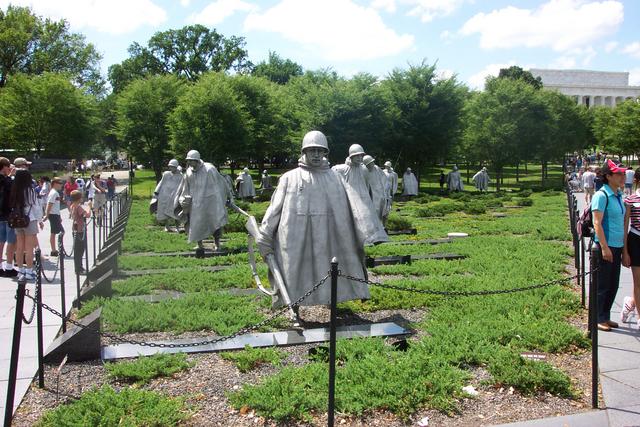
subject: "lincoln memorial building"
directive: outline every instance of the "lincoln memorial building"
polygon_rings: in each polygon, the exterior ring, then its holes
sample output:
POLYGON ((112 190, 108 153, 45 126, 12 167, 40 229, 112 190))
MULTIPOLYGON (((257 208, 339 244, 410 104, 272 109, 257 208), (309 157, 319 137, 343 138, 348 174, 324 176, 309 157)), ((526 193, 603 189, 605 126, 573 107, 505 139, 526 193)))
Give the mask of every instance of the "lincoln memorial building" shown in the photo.
POLYGON ((631 99, 637 100, 640 96, 640 86, 629 86, 629 72, 610 72, 579 70, 530 69, 530 71, 534 77, 541 77, 544 88, 557 91, 563 94, 573 97, 579 105, 590 107, 603 105, 613 107, 624 100, 631 99))

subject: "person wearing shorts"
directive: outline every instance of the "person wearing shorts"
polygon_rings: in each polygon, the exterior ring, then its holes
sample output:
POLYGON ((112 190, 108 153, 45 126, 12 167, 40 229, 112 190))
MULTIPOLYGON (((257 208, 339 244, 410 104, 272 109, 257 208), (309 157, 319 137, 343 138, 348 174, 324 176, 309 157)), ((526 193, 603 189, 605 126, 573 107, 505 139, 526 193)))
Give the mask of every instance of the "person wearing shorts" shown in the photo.
POLYGON ((62 179, 55 177, 51 183, 51 189, 48 194, 45 210, 45 214, 42 220, 43 224, 48 218, 50 225, 50 234, 51 254, 52 258, 60 255, 57 249, 56 238, 57 235, 64 232, 61 219, 60 212, 61 197, 60 192, 63 183, 62 179))
POLYGON ((13 209, 19 210, 30 219, 27 227, 15 228, 16 238, 16 259, 19 271, 18 280, 35 281, 34 262, 34 249, 37 245, 38 224, 42 227, 40 220, 42 216, 42 208, 32 184, 32 177, 28 170, 24 169, 18 169, 15 174, 14 182, 11 189, 10 206, 13 209))
POLYGON ((626 171, 625 172, 625 178, 624 191, 625 195, 631 195, 632 193, 632 188, 633 186, 635 173, 632 167, 628 167, 626 171))
POLYGON ((627 207, 627 213, 625 216, 625 230, 628 230, 626 236, 623 252, 623 258, 622 262, 625 267, 630 267, 632 271, 633 281, 633 296, 627 296, 624 298, 623 309, 621 313, 621 322, 625 324, 636 309, 638 317, 636 319, 637 324, 640 328, 640 308, 637 307, 636 301, 640 301, 640 190, 637 188, 640 183, 640 167, 635 171, 634 180, 636 191, 625 198, 625 204, 627 207))

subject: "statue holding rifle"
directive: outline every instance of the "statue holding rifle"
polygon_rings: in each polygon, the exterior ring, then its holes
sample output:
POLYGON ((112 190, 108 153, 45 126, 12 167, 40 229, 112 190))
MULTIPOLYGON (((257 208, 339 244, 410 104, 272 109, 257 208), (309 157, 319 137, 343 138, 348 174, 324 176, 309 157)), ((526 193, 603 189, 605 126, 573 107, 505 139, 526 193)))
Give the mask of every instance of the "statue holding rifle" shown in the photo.
MULTIPOLYGON (((272 295, 279 293, 274 299, 274 307, 286 305, 297 300, 322 279, 328 273, 331 257, 338 257, 342 274, 360 277, 367 277, 364 262, 364 240, 359 235, 343 182, 337 173, 331 169, 326 158, 329 151, 326 137, 320 131, 311 131, 305 135, 302 145, 302 154, 299 160, 299 167, 282 175, 260 226, 251 217, 247 225, 250 232, 255 238, 262 256, 269 266, 272 295)), ((338 277, 338 301, 370 298, 368 286, 338 277)), ((330 286, 321 286, 299 305, 319 305, 328 304, 330 300, 330 286)), ((297 322, 297 312, 293 316, 297 322)))

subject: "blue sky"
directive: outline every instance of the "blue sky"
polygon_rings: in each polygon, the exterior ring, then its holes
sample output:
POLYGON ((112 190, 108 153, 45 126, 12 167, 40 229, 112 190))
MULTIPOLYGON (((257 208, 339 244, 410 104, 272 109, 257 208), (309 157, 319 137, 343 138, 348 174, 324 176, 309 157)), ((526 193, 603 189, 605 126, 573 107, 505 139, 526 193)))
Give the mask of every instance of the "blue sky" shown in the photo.
POLYGON ((502 67, 514 64, 526 67, 630 71, 632 84, 640 85, 640 1, 633 0, 363 0, 12 0, 0 0, 3 10, 9 3, 31 6, 39 15, 68 19, 73 31, 82 32, 103 54, 103 69, 126 58, 128 46, 134 41, 144 44, 156 32, 196 22, 214 28, 225 35, 244 36, 251 61, 255 63, 266 58, 270 49, 299 63, 306 69, 331 68, 346 76, 362 71, 383 76, 394 68, 419 63, 424 59, 429 63, 437 62, 439 71, 446 75, 453 73, 472 87, 481 88, 486 75, 496 73, 502 67))

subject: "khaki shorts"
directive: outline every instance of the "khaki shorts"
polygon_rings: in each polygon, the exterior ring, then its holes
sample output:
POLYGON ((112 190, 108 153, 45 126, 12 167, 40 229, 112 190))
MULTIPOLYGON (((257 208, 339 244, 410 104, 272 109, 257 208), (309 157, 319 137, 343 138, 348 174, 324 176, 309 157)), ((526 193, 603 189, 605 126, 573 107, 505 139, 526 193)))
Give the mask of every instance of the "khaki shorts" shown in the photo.
POLYGON ((584 189, 586 193, 590 195, 594 195, 595 193, 595 189, 593 188, 586 188, 584 189))
POLYGON ((23 234, 28 236, 37 235, 38 231, 38 221, 32 220, 31 220, 28 225, 27 227, 21 228, 15 228, 14 230, 16 234, 16 235, 23 234))

